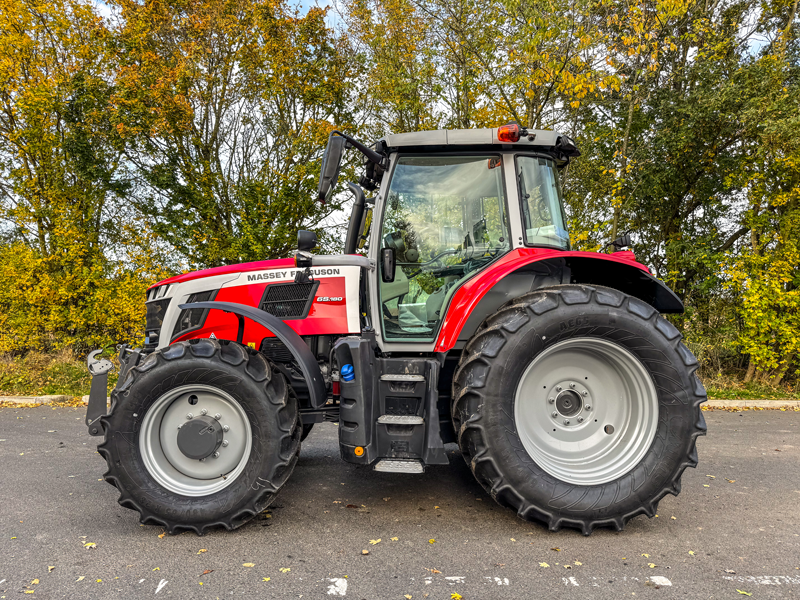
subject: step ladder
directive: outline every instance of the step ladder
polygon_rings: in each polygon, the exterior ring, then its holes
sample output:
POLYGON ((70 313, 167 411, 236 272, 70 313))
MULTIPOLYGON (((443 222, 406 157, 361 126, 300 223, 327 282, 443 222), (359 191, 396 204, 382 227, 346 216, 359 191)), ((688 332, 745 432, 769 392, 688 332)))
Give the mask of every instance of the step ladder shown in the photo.
POLYGON ((374 470, 382 472, 403 473, 420 474, 424 473, 424 467, 421 461, 417 460, 399 459, 384 458, 378 461, 374 466, 374 470))

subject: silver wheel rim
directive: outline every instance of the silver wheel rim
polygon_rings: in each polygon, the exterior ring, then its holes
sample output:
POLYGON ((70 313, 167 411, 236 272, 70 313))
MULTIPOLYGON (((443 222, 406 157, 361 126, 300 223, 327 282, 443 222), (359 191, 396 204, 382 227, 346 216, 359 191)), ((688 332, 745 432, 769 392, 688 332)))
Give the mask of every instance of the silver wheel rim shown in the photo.
POLYGON ((632 470, 641 460, 652 444, 658 424, 658 398, 652 379, 643 364, 629 351, 614 343, 596 338, 576 338, 557 343, 537 356, 523 373, 516 391, 514 414, 517 432, 525 449, 536 464, 549 474, 563 481, 579 485, 595 485, 615 480, 632 470))
POLYGON ((147 471, 163 487, 177 494, 196 497, 210 495, 225 488, 233 483, 245 468, 251 452, 252 440, 250 421, 240 404, 226 392, 208 385, 187 385, 173 389, 159 397, 144 416, 139 436, 139 448, 147 471), (206 415, 216 418, 223 427, 223 445, 218 448, 217 455, 200 460, 192 459, 184 455, 178 447, 177 438, 180 427, 189 420, 189 413, 194 417, 206 415))

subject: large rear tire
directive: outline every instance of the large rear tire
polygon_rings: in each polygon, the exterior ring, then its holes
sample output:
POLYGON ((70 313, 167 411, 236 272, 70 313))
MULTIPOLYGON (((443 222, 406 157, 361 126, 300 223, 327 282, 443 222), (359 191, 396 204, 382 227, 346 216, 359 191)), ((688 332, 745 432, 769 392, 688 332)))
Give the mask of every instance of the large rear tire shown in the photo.
POLYGON ((536 291, 516 299, 485 320, 464 350, 454 380, 452 413, 460 448, 479 483, 501 504, 515 509, 522 519, 544 521, 553 532, 565 526, 578 528, 588 536, 596 526, 610 526, 620 531, 636 514, 654 515, 659 501, 666 493, 679 494, 683 469, 697 466, 696 438, 707 431, 700 406, 707 396, 696 375, 697 360, 681 342, 680 332, 646 303, 618 291, 598 286, 567 285, 536 291))
POLYGON ((221 526, 229 530, 239 527, 269 506, 291 473, 298 459, 302 429, 297 403, 284 378, 261 354, 233 342, 201 339, 178 343, 148 355, 113 391, 111 413, 102 419, 106 440, 97 448, 109 466, 104 478, 120 491, 119 504, 139 512, 141 522, 163 526, 170 534, 189 529, 201 535, 210 527, 221 526))

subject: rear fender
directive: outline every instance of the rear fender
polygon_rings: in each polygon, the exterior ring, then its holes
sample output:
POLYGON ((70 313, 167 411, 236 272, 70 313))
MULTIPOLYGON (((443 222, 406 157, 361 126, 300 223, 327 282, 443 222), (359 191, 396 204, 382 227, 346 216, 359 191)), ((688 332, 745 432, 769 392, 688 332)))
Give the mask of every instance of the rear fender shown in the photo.
MULTIPOLYGON (((248 318, 269 330, 285 345, 299 365, 308 386, 310 403, 312 408, 319 408, 327 402, 327 392, 325 384, 318 362, 308 346, 298 334, 282 320, 269 313, 253 307, 237 303, 208 301, 180 305, 179 309, 187 309, 198 308, 220 310, 237 315, 242 323, 241 318, 248 318)), ((243 328, 240 324, 240 333, 243 328)))
POLYGON ((507 302, 526 293, 545 287, 570 283, 600 285, 616 289, 646 302, 662 313, 681 313, 684 309, 681 300, 661 281, 648 272, 646 267, 632 260, 624 253, 625 257, 596 253, 522 248, 511 251, 461 286, 452 297, 435 346, 436 352, 444 352, 469 339, 483 320, 507 302))

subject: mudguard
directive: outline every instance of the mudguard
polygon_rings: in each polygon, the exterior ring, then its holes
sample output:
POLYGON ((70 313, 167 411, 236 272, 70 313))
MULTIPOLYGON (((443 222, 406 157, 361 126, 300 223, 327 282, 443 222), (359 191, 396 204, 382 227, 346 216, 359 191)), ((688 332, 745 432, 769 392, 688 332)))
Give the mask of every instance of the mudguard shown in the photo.
MULTIPOLYGON (((309 398, 312 408, 319 408, 327 402, 327 392, 325 384, 318 362, 308 346, 298 334, 282 320, 271 314, 251 306, 236 303, 226 302, 206 301, 179 305, 180 310, 198 308, 220 310, 251 319, 271 331, 289 350, 299 365, 307 383, 309 392, 309 398)), ((240 332, 243 328, 240 320, 240 332)))

